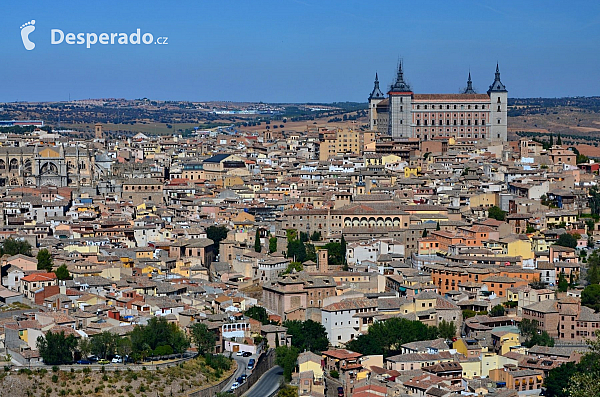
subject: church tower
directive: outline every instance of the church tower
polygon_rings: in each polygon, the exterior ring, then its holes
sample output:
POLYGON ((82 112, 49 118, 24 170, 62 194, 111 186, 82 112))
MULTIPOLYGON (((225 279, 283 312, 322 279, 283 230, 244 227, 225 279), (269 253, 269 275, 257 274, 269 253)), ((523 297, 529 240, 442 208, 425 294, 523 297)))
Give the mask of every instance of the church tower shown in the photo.
POLYGON ((378 76, 376 72, 374 84, 374 88, 370 95, 368 99, 369 106, 369 110, 370 130, 377 130, 377 105, 384 99, 384 95, 381 91, 379 85, 378 76))
POLYGON ((463 92, 463 94, 476 94, 476 91, 473 89, 472 84, 470 71, 469 71, 467 83, 467 86, 463 92))
POLYGON ((507 141, 507 91, 505 86, 501 83, 500 78, 499 66, 497 64, 494 82, 490 86, 487 92, 490 98, 490 141, 503 142, 507 141))
POLYGON ((402 62, 399 62, 397 75, 395 83, 391 87, 389 93, 389 107, 388 130, 388 134, 391 134, 392 138, 407 138, 412 136, 412 129, 411 125, 412 121, 411 112, 412 93, 410 86, 404 81, 403 74, 403 69, 402 62))
POLYGON ((103 133, 102 124, 100 123, 96 123, 95 126, 95 138, 98 139, 102 139, 103 137, 103 133))

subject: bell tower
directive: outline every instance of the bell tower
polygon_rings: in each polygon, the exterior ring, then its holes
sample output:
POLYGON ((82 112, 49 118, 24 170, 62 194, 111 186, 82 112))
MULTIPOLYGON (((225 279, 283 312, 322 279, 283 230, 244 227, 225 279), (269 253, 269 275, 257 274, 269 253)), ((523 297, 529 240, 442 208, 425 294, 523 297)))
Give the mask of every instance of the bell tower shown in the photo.
POLYGON ((384 99, 384 95, 381 91, 379 85, 378 74, 376 73, 374 84, 374 88, 370 95, 368 99, 369 106, 369 110, 370 130, 377 130, 377 105, 384 99))
POLYGON ((399 63, 397 75, 395 83, 391 87, 389 93, 389 107, 388 130, 388 134, 391 134, 392 138, 408 138, 412 137, 412 119, 411 115, 412 105, 412 99, 413 93, 409 85, 404 81, 403 74, 403 66, 401 60, 399 63))
POLYGON ((490 141, 503 142, 507 141, 507 91, 505 86, 501 83, 500 78, 499 66, 497 64, 494 82, 490 86, 487 92, 490 98, 490 141))

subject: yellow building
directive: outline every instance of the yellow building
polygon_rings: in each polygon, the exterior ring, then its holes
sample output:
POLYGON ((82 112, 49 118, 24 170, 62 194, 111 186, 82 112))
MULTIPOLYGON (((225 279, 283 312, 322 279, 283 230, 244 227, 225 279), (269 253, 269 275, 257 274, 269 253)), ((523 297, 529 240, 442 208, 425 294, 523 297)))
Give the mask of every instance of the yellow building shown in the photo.
POLYGON ((521 256, 523 260, 530 259, 534 259, 534 252, 533 252, 530 240, 522 237, 526 236, 514 236, 501 239, 501 244, 503 244, 503 254, 514 257, 521 256))
POLYGON ((489 192, 487 193, 482 193, 474 195, 469 198, 470 207, 474 208, 479 207, 489 207, 498 205, 498 195, 495 193, 489 192))
POLYGON ((407 167, 404 168, 404 177, 406 178, 415 177, 415 178, 419 176, 419 174, 421 171, 421 167, 416 166, 412 167, 407 166, 407 167))
POLYGON ((481 365, 482 363, 480 357, 474 357, 472 358, 468 358, 460 360, 460 364, 463 370, 462 377, 468 379, 480 378, 482 372, 481 365))
POLYGON ((481 360, 481 377, 489 377, 489 371, 496 369, 503 368, 506 364, 518 365, 518 360, 513 359, 490 352, 486 353, 482 353, 481 360))
POLYGON ((303 352, 298 355, 298 367, 300 373, 309 371, 313 371, 314 381, 323 381, 323 370, 321 364, 321 357, 318 355, 309 351, 307 352, 303 352))
POLYGON ((362 155, 363 151, 364 143, 363 141, 364 137, 362 132, 358 130, 348 129, 339 129, 331 130, 323 128, 319 130, 320 142, 319 161, 326 161, 330 158, 342 153, 345 154, 351 154, 362 155))
POLYGON ((508 352, 510 352, 512 348, 516 346, 520 346, 519 334, 517 332, 505 331, 496 331, 491 333, 492 341, 493 346, 494 345, 495 349, 498 354, 503 355, 508 352))
POLYGON ((463 355, 468 358, 479 357, 483 351, 487 351, 487 348, 484 349, 477 340, 473 339, 459 339, 454 342, 452 347, 457 350, 457 352, 463 355))

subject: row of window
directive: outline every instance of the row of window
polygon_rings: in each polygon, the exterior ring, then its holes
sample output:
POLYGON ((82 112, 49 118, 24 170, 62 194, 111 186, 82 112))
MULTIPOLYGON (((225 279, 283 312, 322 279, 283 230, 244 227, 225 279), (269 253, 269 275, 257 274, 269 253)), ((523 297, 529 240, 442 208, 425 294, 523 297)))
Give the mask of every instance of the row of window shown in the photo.
MULTIPOLYGON (((436 108, 436 105, 423 105, 423 109, 428 109, 428 106, 430 106, 429 108, 433 110, 437 109, 436 108)), ((474 105, 474 109, 486 109, 485 105, 474 105)), ((437 108, 441 110, 444 109, 443 105, 439 105, 437 108)), ((453 110, 454 109, 458 109, 458 105, 454 104, 456 105, 452 105, 453 110)), ((451 109, 451 105, 446 105, 446 110, 447 110, 451 109)), ((421 109, 421 105, 416 104, 416 109, 421 109)), ((465 109, 465 105, 460 105, 460 109, 465 109)), ((472 105, 467 105, 467 109, 472 109, 472 105)))
MULTIPOLYGON (((148 188, 148 185, 144 185, 142 189, 142 185, 138 185, 136 190, 135 185, 130 187, 132 191, 137 190, 139 191, 143 190, 161 190, 161 187, 152 185, 151 188, 151 189, 148 188)), ((125 189, 126 191, 130 190, 128 185, 125 185, 125 189)))
MULTIPOLYGON (((423 125, 425 126, 430 125, 434 126, 436 125, 434 120, 431 120, 431 123, 428 123, 428 120, 423 120, 423 125)), ((479 125, 479 120, 475 119, 476 120, 473 120, 474 125, 479 125)), ((454 119, 452 125, 458 125, 458 120, 454 119)), ((449 126, 451 125, 451 120, 446 120, 446 125, 449 126)), ((460 121, 460 125, 465 125, 465 120, 461 119, 460 121)), ((468 119, 466 125, 471 125, 472 119, 468 119)), ((417 126, 421 125, 421 120, 416 120, 416 124, 417 126)), ((438 125, 442 126, 444 121, 440 119, 438 125)), ((485 120, 481 120, 481 124, 482 126, 486 124, 485 120)))

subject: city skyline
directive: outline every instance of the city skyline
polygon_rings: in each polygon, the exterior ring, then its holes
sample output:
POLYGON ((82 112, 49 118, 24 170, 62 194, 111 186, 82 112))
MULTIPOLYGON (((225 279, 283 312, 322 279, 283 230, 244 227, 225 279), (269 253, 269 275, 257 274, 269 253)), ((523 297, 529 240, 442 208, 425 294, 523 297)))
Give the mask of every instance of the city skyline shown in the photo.
POLYGON ((600 72, 596 67, 600 57, 596 50, 600 41, 600 5, 582 1, 585 6, 563 9, 562 3, 490 4, 466 1, 438 4, 434 7, 403 2, 351 3, 297 1, 240 3, 232 2, 179 2, 175 4, 157 2, 85 4, 67 2, 59 9, 43 2, 0 4, 0 31, 5 60, 0 70, 5 77, 0 94, 0 101, 60 101, 103 97, 150 98, 158 100, 300 102, 366 101, 376 71, 384 92, 393 81, 399 57, 404 60, 405 76, 415 92, 424 93, 440 92, 455 93, 464 88, 470 71, 476 92, 484 92, 493 80, 496 61, 500 64, 511 97, 595 96, 600 88, 600 72), (50 44, 50 29, 59 29, 65 32, 134 32, 138 30, 169 37, 168 45, 86 45, 50 44), (21 42, 21 29, 32 20, 36 22, 31 37, 36 46, 28 52, 21 42))

